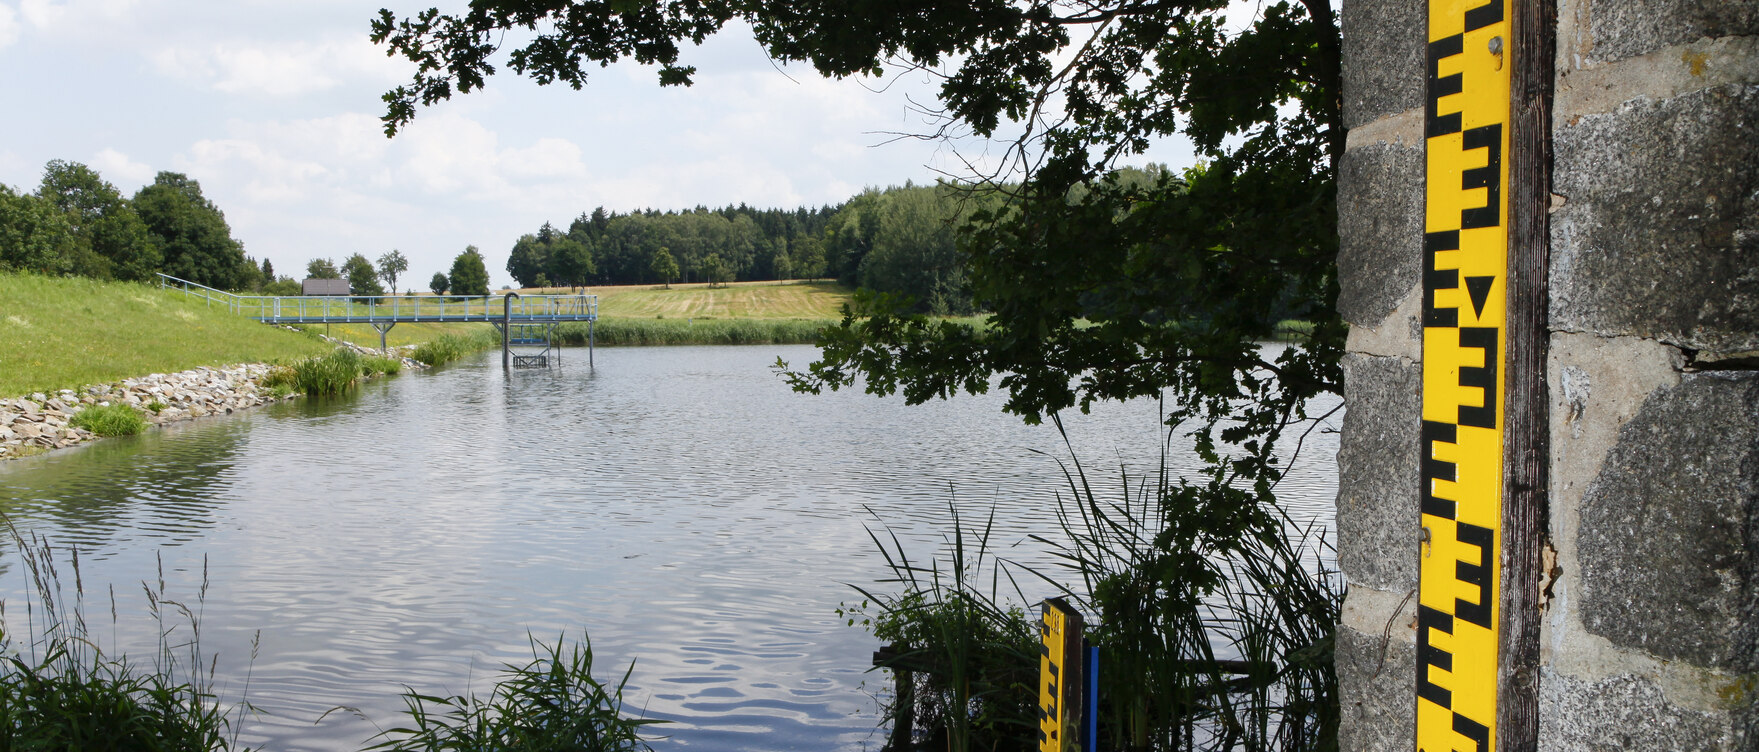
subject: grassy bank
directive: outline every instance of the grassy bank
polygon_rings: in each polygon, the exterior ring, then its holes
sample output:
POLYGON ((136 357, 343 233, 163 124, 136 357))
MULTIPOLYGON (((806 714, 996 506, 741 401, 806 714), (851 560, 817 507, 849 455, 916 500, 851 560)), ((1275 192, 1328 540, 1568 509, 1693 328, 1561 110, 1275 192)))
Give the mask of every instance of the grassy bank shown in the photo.
POLYGON ((314 337, 267 326, 150 285, 28 275, 0 274, 0 396, 12 396, 113 381, 153 373, 170 373, 201 366, 219 366, 247 362, 290 361, 324 354, 332 348, 314 337))

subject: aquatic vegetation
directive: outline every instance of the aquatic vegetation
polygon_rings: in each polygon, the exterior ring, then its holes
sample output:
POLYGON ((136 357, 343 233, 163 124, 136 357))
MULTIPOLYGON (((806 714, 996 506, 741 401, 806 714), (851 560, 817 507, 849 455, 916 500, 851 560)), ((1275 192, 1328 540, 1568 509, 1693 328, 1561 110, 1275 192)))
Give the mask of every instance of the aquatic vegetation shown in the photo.
POLYGON ((433 367, 460 359, 468 354, 499 345, 499 340, 493 331, 484 331, 469 335, 447 333, 420 344, 411 352, 410 358, 433 367))
MULTIPOLYGON (((235 749, 238 735, 231 714, 252 710, 242 696, 224 705, 214 693, 214 668, 201 653, 199 615, 207 587, 204 562, 204 582, 193 608, 167 597, 161 568, 157 589, 143 583, 151 612, 159 626, 159 648, 150 667, 131 662, 125 657, 107 655, 85 616, 85 595, 77 551, 68 548, 70 559, 61 562, 48 541, 33 535, 27 541, 7 520, 6 524, 33 587, 25 605, 26 631, 13 631, 19 609, 13 608, 10 623, 0 623, 0 750, 162 750, 184 752, 235 749), (72 602, 68 602, 57 567, 70 561, 74 579, 72 602)), ((110 595, 112 620, 116 615, 113 589, 110 595)))
POLYGON ((634 662, 615 686, 609 686, 592 677, 593 651, 585 634, 578 643, 569 644, 561 637, 553 644, 530 639, 533 660, 523 665, 506 664, 502 678, 486 700, 473 695, 445 697, 422 695, 412 689, 405 694, 409 726, 390 729, 379 735, 385 740, 367 749, 403 752, 480 751, 511 752, 562 750, 585 752, 620 752, 650 749, 640 735, 642 727, 660 721, 627 717, 623 712, 623 692, 634 662))
MULTIPOLYGON (((1101 498, 1076 457, 1062 464, 1067 487, 1057 494, 1062 537, 1031 536, 1061 562, 1063 575, 1014 566, 1052 586, 1091 618, 1085 638, 1100 649, 1098 730, 1102 749, 1249 751, 1336 750, 1340 706, 1331 651, 1344 593, 1340 576, 1326 567, 1330 556, 1323 535, 1279 517, 1238 538, 1212 529, 1207 511, 1171 472, 1164 447, 1158 473, 1134 479, 1120 469, 1120 498, 1101 498)), ((877 665, 910 678, 884 703, 896 735, 892 749, 1031 749, 1037 738, 1038 625, 1015 604, 1027 602, 1007 565, 990 555, 989 526, 967 529, 953 509, 949 566, 912 564, 894 536, 889 546, 876 541, 902 593, 881 595, 858 587, 866 600, 842 612, 890 644, 877 665), (1001 598, 999 584, 1005 576, 1016 600, 1001 598)))
POLYGON ((82 428, 100 436, 112 437, 138 434, 146 428, 147 424, 144 418, 133 407, 123 404, 89 406, 75 414, 69 421, 72 426, 82 428))
POLYGON ((339 348, 324 356, 300 361, 293 364, 294 387, 297 391, 314 396, 326 396, 340 394, 353 388, 363 373, 362 357, 349 348, 339 348))
MULTIPOLYGON (((772 344, 809 344, 815 342, 820 332, 836 322, 829 320, 803 319, 734 319, 702 318, 686 319, 657 317, 653 318, 603 318, 597 321, 592 333, 596 344, 602 346, 705 345, 772 344)), ((588 328, 581 324, 567 324, 557 328, 558 344, 581 346, 588 343, 588 328)))

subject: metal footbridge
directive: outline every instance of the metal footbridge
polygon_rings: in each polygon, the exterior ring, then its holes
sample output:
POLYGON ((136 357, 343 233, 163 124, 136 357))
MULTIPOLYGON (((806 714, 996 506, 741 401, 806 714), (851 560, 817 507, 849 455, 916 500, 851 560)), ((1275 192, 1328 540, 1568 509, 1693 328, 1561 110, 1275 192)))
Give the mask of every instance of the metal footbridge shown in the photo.
POLYGON ((160 273, 161 286, 204 300, 211 307, 223 306, 234 313, 273 324, 370 324, 380 335, 381 352, 386 349, 385 334, 398 323, 491 323, 502 332, 503 365, 524 366, 546 366, 553 357, 559 364, 559 352, 555 346, 555 327, 563 322, 587 322, 590 365, 598 303, 596 295, 524 295, 510 292, 500 296, 256 296, 231 293, 160 273), (517 353, 515 347, 539 347, 540 353, 517 353))

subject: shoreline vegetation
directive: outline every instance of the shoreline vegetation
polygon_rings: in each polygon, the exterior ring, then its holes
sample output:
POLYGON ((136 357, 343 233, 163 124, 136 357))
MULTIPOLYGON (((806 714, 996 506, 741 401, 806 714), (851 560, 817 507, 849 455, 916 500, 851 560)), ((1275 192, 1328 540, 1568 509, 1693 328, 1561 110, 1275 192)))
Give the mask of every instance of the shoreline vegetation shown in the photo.
MULTIPOLYGON (((149 284, 0 272, 0 438, 0 458, 27 456, 162 424, 251 407, 300 393, 333 394, 347 390, 358 370, 369 376, 444 364, 500 345, 495 329, 481 324, 403 324, 392 329, 387 340, 399 358, 385 359, 370 345, 378 336, 368 325, 266 326, 149 284), (100 425, 91 425, 96 415, 74 421, 87 406, 110 409, 113 396, 126 400, 136 386, 179 396, 161 399, 142 391, 131 403, 140 421, 113 414, 100 425), (347 365, 333 359, 344 348, 360 357, 347 365)), ((854 292, 833 282, 795 280, 784 282, 740 282, 715 286, 705 284, 643 285, 585 288, 585 293, 599 296, 600 319, 591 327, 575 322, 556 327, 557 345, 644 346, 815 344, 824 329, 837 325, 854 292)), ((1299 338, 1312 326, 1291 320, 1279 327, 1279 340, 1299 338)), ((566 294, 567 287, 518 290, 522 294, 566 294)), ((981 327, 980 316, 954 320, 981 327)))

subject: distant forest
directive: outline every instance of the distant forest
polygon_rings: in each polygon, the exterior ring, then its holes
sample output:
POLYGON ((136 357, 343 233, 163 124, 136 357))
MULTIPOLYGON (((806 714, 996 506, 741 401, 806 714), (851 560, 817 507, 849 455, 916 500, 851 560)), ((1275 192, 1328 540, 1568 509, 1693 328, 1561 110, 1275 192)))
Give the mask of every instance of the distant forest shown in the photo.
POLYGON ((505 268, 522 287, 593 284, 651 284, 833 278, 847 285, 911 296, 922 311, 945 314, 969 313, 972 305, 964 287, 964 265, 955 245, 958 227, 969 217, 973 196, 942 185, 869 189, 838 206, 786 209, 757 209, 746 205, 666 211, 608 212, 601 207, 577 216, 564 231, 550 223, 514 242, 505 268))
MULTIPOLYGON (((946 186, 906 184, 902 187, 870 188, 837 206, 760 210, 747 205, 663 211, 608 212, 602 207, 578 215, 564 231, 549 222, 516 240, 508 250, 504 269, 523 287, 833 279, 850 286, 908 297, 918 311, 949 316, 974 312, 958 235, 976 210, 999 203, 994 196, 946 186)), ((279 295, 299 294, 296 280, 246 256, 220 211, 188 176, 164 171, 132 197, 125 196, 84 164, 50 161, 36 193, 21 193, 0 184, 0 269, 145 281, 162 272, 221 289, 279 295)), ((357 294, 382 294, 381 278, 394 293, 408 262, 395 250, 371 260, 357 252, 339 267, 327 258, 313 258, 306 269, 309 276, 347 276, 357 294)), ((436 273, 430 290, 455 294, 487 294, 486 254, 471 246, 454 263, 450 274, 436 273)), ((1110 180, 1149 182, 1164 174, 1164 166, 1142 170, 1124 168, 1110 180)))

